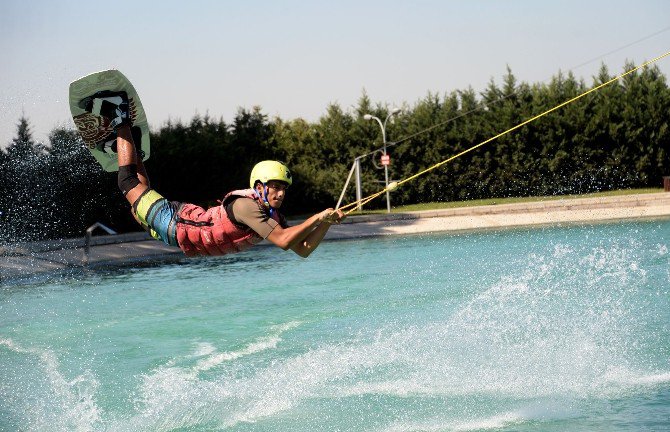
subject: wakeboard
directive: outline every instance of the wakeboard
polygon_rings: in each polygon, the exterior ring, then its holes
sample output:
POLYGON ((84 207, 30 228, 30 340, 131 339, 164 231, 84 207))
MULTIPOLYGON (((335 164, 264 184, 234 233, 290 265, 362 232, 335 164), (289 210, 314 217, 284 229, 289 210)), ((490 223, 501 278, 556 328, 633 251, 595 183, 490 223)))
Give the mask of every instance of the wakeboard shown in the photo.
POLYGON ((119 70, 106 70, 87 75, 71 83, 69 87, 69 103, 72 116, 76 127, 87 147, 105 171, 111 172, 118 171, 118 159, 116 151, 116 133, 110 123, 110 119, 86 111, 87 102, 94 96, 104 96, 124 93, 128 100, 131 129, 133 140, 144 160, 148 159, 150 154, 150 145, 149 128, 146 115, 137 92, 129 80, 119 70))

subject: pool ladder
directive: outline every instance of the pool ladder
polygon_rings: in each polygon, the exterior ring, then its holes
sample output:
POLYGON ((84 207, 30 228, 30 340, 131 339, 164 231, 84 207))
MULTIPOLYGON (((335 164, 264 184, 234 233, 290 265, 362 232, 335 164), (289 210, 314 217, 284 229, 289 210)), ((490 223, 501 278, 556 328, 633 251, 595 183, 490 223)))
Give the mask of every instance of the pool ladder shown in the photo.
POLYGON ((89 261, 90 247, 90 243, 93 232, 98 228, 100 228, 106 232, 110 235, 115 235, 118 233, 110 228, 99 222, 92 225, 86 230, 85 241, 84 255, 83 260, 83 265, 88 265, 89 261))

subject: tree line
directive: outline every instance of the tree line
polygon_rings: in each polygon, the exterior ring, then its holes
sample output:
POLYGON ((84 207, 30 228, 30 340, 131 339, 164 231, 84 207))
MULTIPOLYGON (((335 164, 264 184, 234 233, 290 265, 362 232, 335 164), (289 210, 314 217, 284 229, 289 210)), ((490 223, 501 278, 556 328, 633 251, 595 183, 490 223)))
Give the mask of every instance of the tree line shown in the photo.
MULTIPOLYGON (((661 176, 670 174, 670 92, 665 77, 655 65, 629 75, 611 85, 410 182, 393 193, 393 205, 500 197, 583 193, 625 188, 661 186, 661 176)), ((355 106, 348 110, 332 103, 318 120, 269 118, 259 107, 240 109, 231 123, 198 114, 188 122, 169 121, 151 132, 151 157, 146 163, 153 187, 170 200, 193 202, 205 206, 214 205, 229 190, 248 187, 248 175, 255 162, 266 159, 285 160, 295 176, 285 204, 288 214, 301 214, 335 205, 354 159, 382 147, 379 125, 362 117, 369 113, 383 119, 389 114, 389 105, 372 102, 364 92, 355 106)), ((22 241, 80 236, 90 224, 99 221, 121 232, 138 229, 116 185, 116 174, 103 172, 74 130, 54 128, 45 144, 34 141, 27 118, 19 119, 15 138, 0 154, 0 242, 22 241)), ((559 72, 546 83, 518 82, 509 67, 499 83, 493 80, 479 93, 470 88, 442 94, 430 93, 412 105, 405 103, 400 113, 387 126, 392 179, 397 181, 435 164, 590 89, 589 84, 570 73, 559 72)), ((373 193, 382 187, 378 152, 362 159, 363 194, 373 193)), ((596 86, 613 78, 604 64, 590 85, 596 86)), ((380 208, 385 204, 381 198, 369 204, 367 208, 380 208)), ((354 189, 350 186, 344 202, 354 201, 354 189)), ((634 68, 627 62, 623 70, 634 68)))

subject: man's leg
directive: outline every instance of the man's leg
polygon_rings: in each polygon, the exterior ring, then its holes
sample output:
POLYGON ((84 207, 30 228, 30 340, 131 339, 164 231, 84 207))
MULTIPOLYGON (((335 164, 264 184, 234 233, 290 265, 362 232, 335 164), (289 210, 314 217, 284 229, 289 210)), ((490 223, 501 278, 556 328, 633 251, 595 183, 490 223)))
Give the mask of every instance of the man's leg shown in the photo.
POLYGON ((149 181, 143 164, 137 154, 129 125, 122 125, 117 130, 117 149, 119 169, 118 180, 119 187, 126 198, 132 206, 137 200, 149 187, 149 181))
POLYGON ((110 120, 109 126, 116 128, 116 148, 119 168, 118 173, 118 187, 131 205, 131 213, 140 225, 148 231, 153 237, 171 245, 177 245, 175 216, 178 210, 176 203, 170 203, 156 191, 150 188, 149 181, 145 168, 135 146, 130 125, 129 105, 125 94, 119 94, 93 98, 86 105, 90 112, 110 120))
POLYGON ((150 188, 149 179, 142 161, 136 150, 130 127, 125 124, 117 128, 117 150, 119 166, 118 183, 119 187, 131 206, 131 213, 138 223, 149 232, 151 236, 170 245, 177 246, 176 225, 173 221, 177 211, 177 206, 169 202, 158 193, 150 188))
POLYGON ((137 158, 137 168, 138 178, 141 184, 146 185, 148 189, 149 188, 151 187, 150 184, 149 178, 142 160, 141 155, 140 157, 138 153, 137 158))

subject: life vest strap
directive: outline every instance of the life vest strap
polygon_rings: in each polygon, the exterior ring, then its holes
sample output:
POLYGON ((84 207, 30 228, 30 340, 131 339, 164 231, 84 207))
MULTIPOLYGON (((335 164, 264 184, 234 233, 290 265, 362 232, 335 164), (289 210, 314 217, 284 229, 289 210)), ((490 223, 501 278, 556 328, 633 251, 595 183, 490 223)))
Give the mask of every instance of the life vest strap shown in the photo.
POLYGON ((198 227, 213 226, 214 224, 215 223, 203 221, 196 221, 185 219, 177 215, 176 218, 177 222, 196 227, 198 227))

